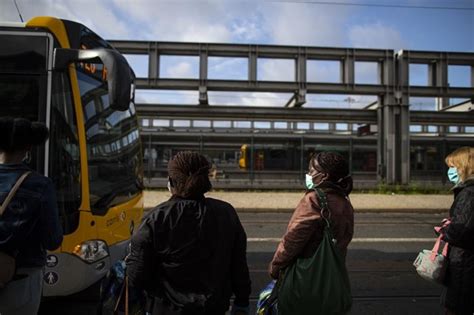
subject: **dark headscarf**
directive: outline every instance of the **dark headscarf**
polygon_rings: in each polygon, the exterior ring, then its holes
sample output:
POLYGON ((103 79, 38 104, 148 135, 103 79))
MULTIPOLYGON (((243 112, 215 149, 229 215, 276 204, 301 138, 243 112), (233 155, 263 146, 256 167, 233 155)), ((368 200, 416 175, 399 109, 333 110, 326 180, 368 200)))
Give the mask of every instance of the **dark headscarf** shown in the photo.
POLYGON ((174 194, 183 198, 188 198, 193 199, 200 198, 213 187, 212 186, 209 180, 209 174, 210 164, 204 156, 196 152, 187 151, 183 151, 176 154, 168 163, 168 172, 170 179, 171 185, 174 189, 174 194))

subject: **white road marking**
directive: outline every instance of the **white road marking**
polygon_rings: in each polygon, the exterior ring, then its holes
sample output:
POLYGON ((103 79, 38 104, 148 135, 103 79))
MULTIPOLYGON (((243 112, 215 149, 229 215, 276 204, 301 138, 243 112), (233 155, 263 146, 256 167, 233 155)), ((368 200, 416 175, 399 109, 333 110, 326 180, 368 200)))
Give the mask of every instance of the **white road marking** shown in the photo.
MULTIPOLYGON (((409 242, 435 242, 437 238, 355 238, 353 239, 352 239, 351 243, 371 243, 384 242, 393 243, 402 242, 400 243, 409 242)), ((247 241, 250 242, 278 242, 282 239, 280 238, 248 238, 247 241)))

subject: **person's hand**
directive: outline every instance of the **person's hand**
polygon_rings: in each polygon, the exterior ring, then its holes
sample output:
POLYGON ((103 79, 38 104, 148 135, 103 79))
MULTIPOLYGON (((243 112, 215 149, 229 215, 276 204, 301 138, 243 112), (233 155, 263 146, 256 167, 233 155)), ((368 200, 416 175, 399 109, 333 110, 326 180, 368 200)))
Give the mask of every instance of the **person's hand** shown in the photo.
POLYGON ((446 218, 442 220, 442 227, 444 227, 448 226, 451 222, 450 218, 446 218))
POLYGON ((443 234, 445 229, 448 227, 451 222, 452 221, 448 218, 446 218, 441 221, 442 225, 443 226, 439 227, 440 226, 434 227, 435 232, 437 235, 442 234, 443 234))
POLYGON ((248 306, 244 307, 242 306, 238 306, 234 304, 232 307, 231 311, 231 315, 248 315, 249 313, 249 308, 248 306))

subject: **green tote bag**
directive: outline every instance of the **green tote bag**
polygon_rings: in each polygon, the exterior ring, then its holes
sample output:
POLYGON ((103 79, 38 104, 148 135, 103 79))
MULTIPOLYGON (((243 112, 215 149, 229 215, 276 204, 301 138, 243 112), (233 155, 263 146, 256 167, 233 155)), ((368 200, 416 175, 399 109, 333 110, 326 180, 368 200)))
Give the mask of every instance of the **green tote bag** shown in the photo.
MULTIPOLYGON (((278 315, 327 315, 346 314, 350 311, 352 303, 350 284, 345 262, 341 252, 335 245, 330 227, 329 220, 322 215, 327 224, 325 225, 323 240, 311 258, 298 258, 293 264, 286 268, 279 287, 278 298, 278 315)), ((324 193, 318 189, 317 192, 320 198, 322 213, 324 213, 324 208, 329 211, 324 193)))

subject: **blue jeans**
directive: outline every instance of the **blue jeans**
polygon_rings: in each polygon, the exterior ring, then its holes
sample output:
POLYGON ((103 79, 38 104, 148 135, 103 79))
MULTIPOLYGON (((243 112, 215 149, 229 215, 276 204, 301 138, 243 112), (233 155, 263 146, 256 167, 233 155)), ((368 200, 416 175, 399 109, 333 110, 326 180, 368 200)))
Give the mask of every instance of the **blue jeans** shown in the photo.
POLYGON ((20 278, 9 283, 4 289, 0 290, 0 315, 36 315, 38 312, 42 294, 43 280, 43 268, 39 267, 34 268, 19 268, 16 273, 20 278))

